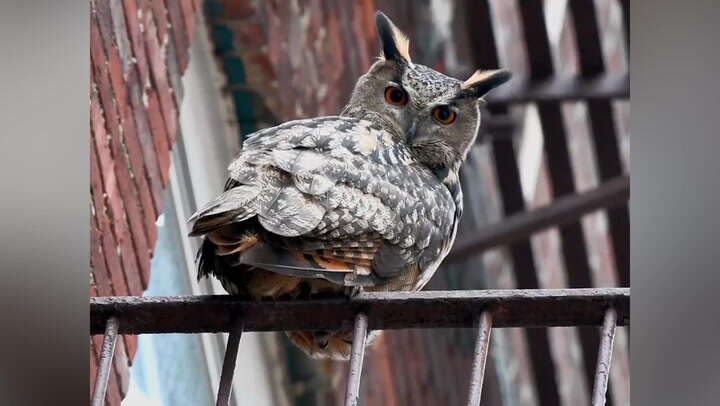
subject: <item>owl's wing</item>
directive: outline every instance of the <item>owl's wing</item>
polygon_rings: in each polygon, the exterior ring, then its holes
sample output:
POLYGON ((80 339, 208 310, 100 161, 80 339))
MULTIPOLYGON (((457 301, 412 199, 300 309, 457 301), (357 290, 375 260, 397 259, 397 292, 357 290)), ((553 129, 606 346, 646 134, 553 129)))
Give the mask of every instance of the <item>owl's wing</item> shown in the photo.
POLYGON ((287 123, 258 133, 245 141, 243 152, 231 163, 227 190, 189 220, 194 222, 191 235, 205 235, 216 246, 215 255, 224 256, 233 263, 243 264, 301 277, 323 278, 342 285, 375 285, 406 270, 417 262, 419 252, 431 246, 448 234, 454 206, 446 189, 425 169, 414 165, 406 149, 393 143, 389 135, 368 121, 342 117, 325 117, 287 123))

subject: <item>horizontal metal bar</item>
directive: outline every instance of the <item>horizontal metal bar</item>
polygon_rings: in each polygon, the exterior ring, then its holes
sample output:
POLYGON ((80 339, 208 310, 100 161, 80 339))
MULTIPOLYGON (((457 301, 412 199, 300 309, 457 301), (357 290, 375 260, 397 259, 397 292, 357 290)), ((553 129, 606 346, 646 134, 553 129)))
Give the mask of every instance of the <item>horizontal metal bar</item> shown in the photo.
POLYGON ((479 319, 478 333, 475 350, 469 394, 468 406, 476 406, 480 405, 484 375, 486 367, 486 362, 491 334, 492 324, 492 315, 488 312, 483 312, 479 319))
POLYGON ((611 308, 606 311, 603 326, 600 347, 597 363, 595 380, 592 397, 592 406, 604 406, 606 402, 606 396, 609 378, 613 345, 616 328, 616 314, 615 309, 611 308))
POLYGON ((110 317, 103 321, 104 327, 104 337, 99 362, 97 375, 91 405, 94 406, 101 406, 105 404, 105 400, 108 383, 110 376, 115 347, 117 341, 119 322, 117 317, 110 317))
POLYGON ((515 77, 507 83, 499 87, 487 96, 487 100, 490 105, 501 105, 517 103, 546 102, 560 102, 590 100, 628 99, 630 94, 629 87, 629 74, 601 74, 590 78, 584 78, 580 76, 565 76, 555 75, 543 80, 534 80, 527 77, 515 77))
POLYGON ((234 323, 230 332, 226 346, 226 350, 223 363, 220 382, 218 389, 218 393, 216 402, 216 406, 228 406, 229 404, 235 367, 236 364, 240 341, 243 330, 243 324, 242 320, 238 319, 234 323))
POLYGON ((492 312, 495 327, 601 326, 606 308, 612 306, 618 311, 618 325, 626 325, 629 320, 630 289, 605 288, 601 289, 556 289, 439 291, 360 293, 351 300, 342 297, 301 301, 251 301, 230 295, 155 297, 90 297, 91 334, 101 334, 106 320, 114 315, 120 319, 120 334, 228 332, 235 317, 243 319, 245 331, 271 331, 352 329, 356 314, 362 313, 368 316, 370 330, 422 328, 472 327, 483 310, 492 312))
POLYGON ((368 329, 368 320, 366 315, 359 313, 356 317, 353 335, 353 340, 352 344, 345 403, 346 406, 357 406, 359 399, 359 394, 363 363, 368 329))
POLYGON ((527 212, 523 212, 506 218, 500 222, 486 226, 465 236, 457 242, 444 262, 448 263, 457 262, 499 245, 505 245, 524 238, 545 228, 567 224, 576 221, 584 215, 603 208, 616 206, 629 200, 630 186, 629 176, 625 175, 604 183, 596 189, 560 198, 547 206, 527 212))

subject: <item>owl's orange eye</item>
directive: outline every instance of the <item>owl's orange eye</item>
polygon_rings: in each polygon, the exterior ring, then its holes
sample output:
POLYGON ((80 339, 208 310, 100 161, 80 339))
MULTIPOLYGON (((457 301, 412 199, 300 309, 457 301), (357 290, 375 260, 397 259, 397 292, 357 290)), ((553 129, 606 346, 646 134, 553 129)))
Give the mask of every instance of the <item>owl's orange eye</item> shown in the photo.
POLYGON ((439 106, 432 110, 432 115, 435 120, 441 124, 448 125, 454 122, 456 118, 456 113, 447 106, 439 106))
POLYGON ((390 86, 385 89, 385 100, 389 103, 395 105, 400 105, 398 106, 405 105, 408 101, 408 97, 407 93, 403 90, 394 86, 390 86))

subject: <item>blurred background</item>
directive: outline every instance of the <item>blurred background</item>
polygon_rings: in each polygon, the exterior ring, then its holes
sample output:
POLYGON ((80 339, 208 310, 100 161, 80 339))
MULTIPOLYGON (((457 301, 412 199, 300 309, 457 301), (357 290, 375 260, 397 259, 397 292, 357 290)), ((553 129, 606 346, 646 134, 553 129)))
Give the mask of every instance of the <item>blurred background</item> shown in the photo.
MULTIPOLYGON (((126 0, 91 2, 91 117, 92 267, 90 292, 91 296, 225 294, 216 281, 195 282, 194 257, 198 241, 187 238, 186 218, 223 189, 226 167, 249 133, 293 119, 337 114, 345 104, 355 81, 379 55, 374 23, 374 10, 382 10, 410 37, 412 60, 463 80, 478 68, 505 67, 517 77, 489 97, 479 138, 461 172, 466 204, 457 242, 477 241, 481 230, 553 205, 558 199, 590 191, 627 174, 629 155, 628 25, 627 0, 370 0, 354 1, 126 0)), ((562 226, 516 234, 452 253, 425 290, 592 287, 629 286, 629 223, 626 203, 562 219, 562 226)), ((597 354, 597 329, 592 328, 494 329, 482 405, 587 405, 597 354)), ((361 392, 361 405, 453 405, 465 402, 476 333, 472 329, 388 330, 366 354, 361 392)), ((118 343, 108 394, 109 405, 213 405, 225 346, 224 334, 124 336, 118 343)), ((283 333, 245 333, 242 338, 233 388, 233 404, 270 405, 342 405, 348 364, 312 360, 290 345, 283 333)), ((627 329, 617 330, 607 404, 629 405, 627 329)), ((93 377, 102 336, 91 337, 91 373, 93 377)))

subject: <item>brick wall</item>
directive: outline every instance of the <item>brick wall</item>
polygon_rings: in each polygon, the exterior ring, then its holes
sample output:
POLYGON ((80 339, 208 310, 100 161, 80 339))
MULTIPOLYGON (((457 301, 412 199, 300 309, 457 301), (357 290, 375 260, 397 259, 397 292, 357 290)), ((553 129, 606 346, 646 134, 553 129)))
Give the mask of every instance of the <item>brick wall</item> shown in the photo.
MULTIPOLYGON (((188 64, 188 50, 195 24, 195 14, 200 6, 199 0, 91 0, 90 31, 91 83, 90 105, 91 115, 91 215, 90 296, 142 295, 149 279, 150 262, 157 235, 155 222, 163 207, 163 188, 167 186, 171 150, 177 133, 179 104, 182 97, 181 76, 188 64)), ((128 368, 135 354, 137 343, 135 336, 122 336, 118 341, 106 400, 109 406, 119 405, 128 387, 128 368)), ((91 393, 93 388, 102 336, 93 336, 90 341, 91 393)))

